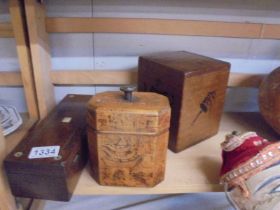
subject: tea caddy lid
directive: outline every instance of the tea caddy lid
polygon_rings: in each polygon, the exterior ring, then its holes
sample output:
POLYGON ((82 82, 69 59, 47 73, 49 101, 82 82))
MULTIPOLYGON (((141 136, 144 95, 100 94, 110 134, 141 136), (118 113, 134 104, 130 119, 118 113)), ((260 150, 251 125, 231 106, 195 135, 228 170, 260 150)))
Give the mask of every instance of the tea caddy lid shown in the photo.
POLYGON ((136 89, 133 87, 120 87, 121 91, 112 91, 100 93, 92 97, 88 104, 88 125, 97 131, 110 132, 118 132, 125 133, 129 132, 136 133, 142 132, 148 134, 154 134, 169 128, 170 112, 171 112, 169 102, 167 97, 156 93, 148 92, 132 92, 136 89))

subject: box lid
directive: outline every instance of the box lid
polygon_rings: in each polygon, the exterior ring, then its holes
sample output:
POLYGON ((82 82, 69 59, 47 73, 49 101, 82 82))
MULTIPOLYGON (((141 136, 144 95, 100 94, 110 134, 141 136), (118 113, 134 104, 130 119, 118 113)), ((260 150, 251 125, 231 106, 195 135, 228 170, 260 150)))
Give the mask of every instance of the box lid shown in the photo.
POLYGON ((168 98, 162 95, 156 93, 138 92, 123 93, 119 91, 115 91, 113 92, 106 92, 98 94, 92 97, 88 104, 88 115, 87 120, 90 127, 100 132, 136 134, 156 134, 169 129, 170 113, 171 112, 168 98), (125 94, 128 94, 128 99, 125 99, 125 94))
POLYGON ((176 52, 165 52, 147 55, 148 56, 142 56, 141 55, 140 60, 144 58, 145 59, 159 64, 170 68, 172 70, 181 72, 187 76, 192 76, 196 74, 208 73, 208 72, 225 70, 229 71, 230 65, 230 63, 226 62, 216 59, 200 55, 193 53, 182 51, 178 51, 176 52))

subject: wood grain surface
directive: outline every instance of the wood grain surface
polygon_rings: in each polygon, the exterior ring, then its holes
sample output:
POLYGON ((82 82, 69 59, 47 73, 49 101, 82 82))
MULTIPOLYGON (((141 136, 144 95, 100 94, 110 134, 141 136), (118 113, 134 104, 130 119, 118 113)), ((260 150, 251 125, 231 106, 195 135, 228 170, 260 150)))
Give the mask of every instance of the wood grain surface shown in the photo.
POLYGON ((17 52, 21 73, 21 78, 24 88, 25 97, 29 116, 37 120, 39 117, 37 102, 37 98, 36 94, 35 83, 33 75, 33 70, 30 51, 29 45, 28 34, 26 26, 26 21, 24 18, 24 6, 22 1, 14 0, 9 0, 9 9, 11 17, 13 29, 16 42, 17 52))
POLYGON ((124 100, 122 92, 107 92, 98 94, 91 99, 88 106, 89 110, 88 115, 88 141, 92 174, 96 181, 102 185, 140 187, 153 187, 164 179, 165 169, 166 155, 168 140, 170 117, 170 107, 167 97, 154 93, 146 93, 134 92, 132 102, 124 100))
POLYGON ((260 112, 268 124, 279 134, 280 134, 280 125, 279 121, 280 117, 280 68, 278 68, 274 70, 266 77, 265 78, 261 84, 259 91, 259 104, 260 112))
POLYGON ((71 33, 91 32, 100 33, 127 33, 150 34, 180 35, 213 36, 233 37, 254 38, 259 38, 263 24, 249 23, 236 23, 232 22, 210 21, 175 20, 161 19, 135 18, 48 18, 46 23, 48 32, 71 33))
POLYGON ((0 23, 0 38, 10 38, 14 37, 14 34, 12 24, 8 22, 6 22, 2 23, 4 22, 0 23))
POLYGON ((6 140, 3 135, 1 125, 0 128, 0 201, 1 199, 0 206, 0 210, 15 210, 17 209, 15 199, 11 193, 5 173, 3 169, 3 161, 6 155, 6 149, 8 148, 6 145, 6 140))
MULTIPOLYGON (((108 70, 104 71, 71 70, 52 70, 51 73, 52 83, 55 85, 117 85, 121 85, 136 84, 138 75, 136 71, 129 71, 125 70, 113 71, 108 70)), ((239 73, 231 72, 228 83, 228 87, 247 87, 258 88, 262 80, 266 75, 262 74, 239 73)), ((19 72, 0 72, 0 86, 22 86, 21 76, 19 72)))
POLYGON ((51 58, 49 46, 49 41, 48 34, 45 28, 45 19, 46 15, 45 6, 39 2, 35 0, 25 0, 25 11, 27 23, 27 27, 29 38, 34 77, 37 97, 39 116, 40 119, 44 118, 54 107, 55 105, 54 90, 50 75, 51 67, 51 58))
POLYGON ((172 108, 170 133, 169 142, 169 147, 173 152, 178 152, 192 145, 217 133, 220 120, 223 109, 224 99, 228 81, 229 71, 230 64, 222 61, 186 52, 175 52, 171 53, 161 53, 139 58, 138 87, 139 91, 145 91, 156 92, 168 96, 172 108))
POLYGON ((46 118, 35 125, 19 144, 8 156, 5 160, 5 167, 13 194, 16 196, 54 200, 66 201, 70 199, 80 173, 85 163, 87 155, 86 142, 86 104, 91 96, 85 95, 67 95, 62 101, 46 118), (60 158, 43 158, 31 159, 28 157, 32 148, 43 146, 60 146, 59 154, 60 158), (17 153, 21 153, 21 156, 16 156, 17 153))
POLYGON ((47 31, 50 33, 125 33, 148 34, 180 35, 191 36, 202 36, 225 37, 245 38, 262 39, 280 39, 280 24, 274 24, 239 22, 208 21, 206 20, 188 20, 164 19, 142 18, 93 18, 67 17, 69 18, 61 17, 53 17, 51 18, 47 18, 46 25, 47 31))

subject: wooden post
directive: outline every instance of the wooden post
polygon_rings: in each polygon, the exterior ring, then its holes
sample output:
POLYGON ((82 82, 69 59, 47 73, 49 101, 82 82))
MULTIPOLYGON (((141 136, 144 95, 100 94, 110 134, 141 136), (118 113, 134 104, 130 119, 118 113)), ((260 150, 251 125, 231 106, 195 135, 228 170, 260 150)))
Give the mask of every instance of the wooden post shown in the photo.
POLYGON ((28 46, 28 35, 26 29, 26 23, 24 19, 24 8, 22 2, 18 0, 9 0, 9 7, 14 35, 16 42, 17 48, 17 52, 20 66, 22 82, 24 87, 25 97, 29 114, 33 118, 38 120, 39 116, 37 104, 35 87, 34 82, 32 64, 31 59, 30 50, 28 46))
POLYGON ((54 93, 54 89, 51 80, 50 72, 51 70, 51 57, 49 51, 49 44, 48 35, 46 31, 45 22, 45 9, 44 5, 36 0, 25 0, 25 10, 27 21, 31 51, 35 83, 36 90, 37 94, 38 105, 40 118, 45 117, 49 111, 53 108, 55 104, 54 93))
POLYGON ((0 38, 13 38, 14 36, 12 26, 9 22, 5 23, 1 22, 0 25, 0 38))
POLYGON ((6 149, 6 145, 4 135, 3 137, 1 126, 0 128, 0 210, 15 210, 17 209, 15 200, 11 193, 9 186, 7 182, 5 174, 3 168, 3 161, 5 157, 7 154, 6 149))

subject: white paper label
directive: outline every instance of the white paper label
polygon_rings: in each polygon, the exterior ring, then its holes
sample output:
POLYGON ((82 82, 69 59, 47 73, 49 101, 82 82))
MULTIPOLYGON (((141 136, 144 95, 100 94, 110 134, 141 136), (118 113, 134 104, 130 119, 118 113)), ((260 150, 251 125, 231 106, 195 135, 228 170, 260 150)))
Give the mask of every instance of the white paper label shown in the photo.
POLYGON ((70 123, 72 119, 71 117, 64 117, 61 122, 66 123, 70 123))
POLYGON ((28 156, 29 159, 44 158, 57 157, 59 153, 60 147, 61 146, 46 146, 42 147, 33 147, 30 152, 28 156))

